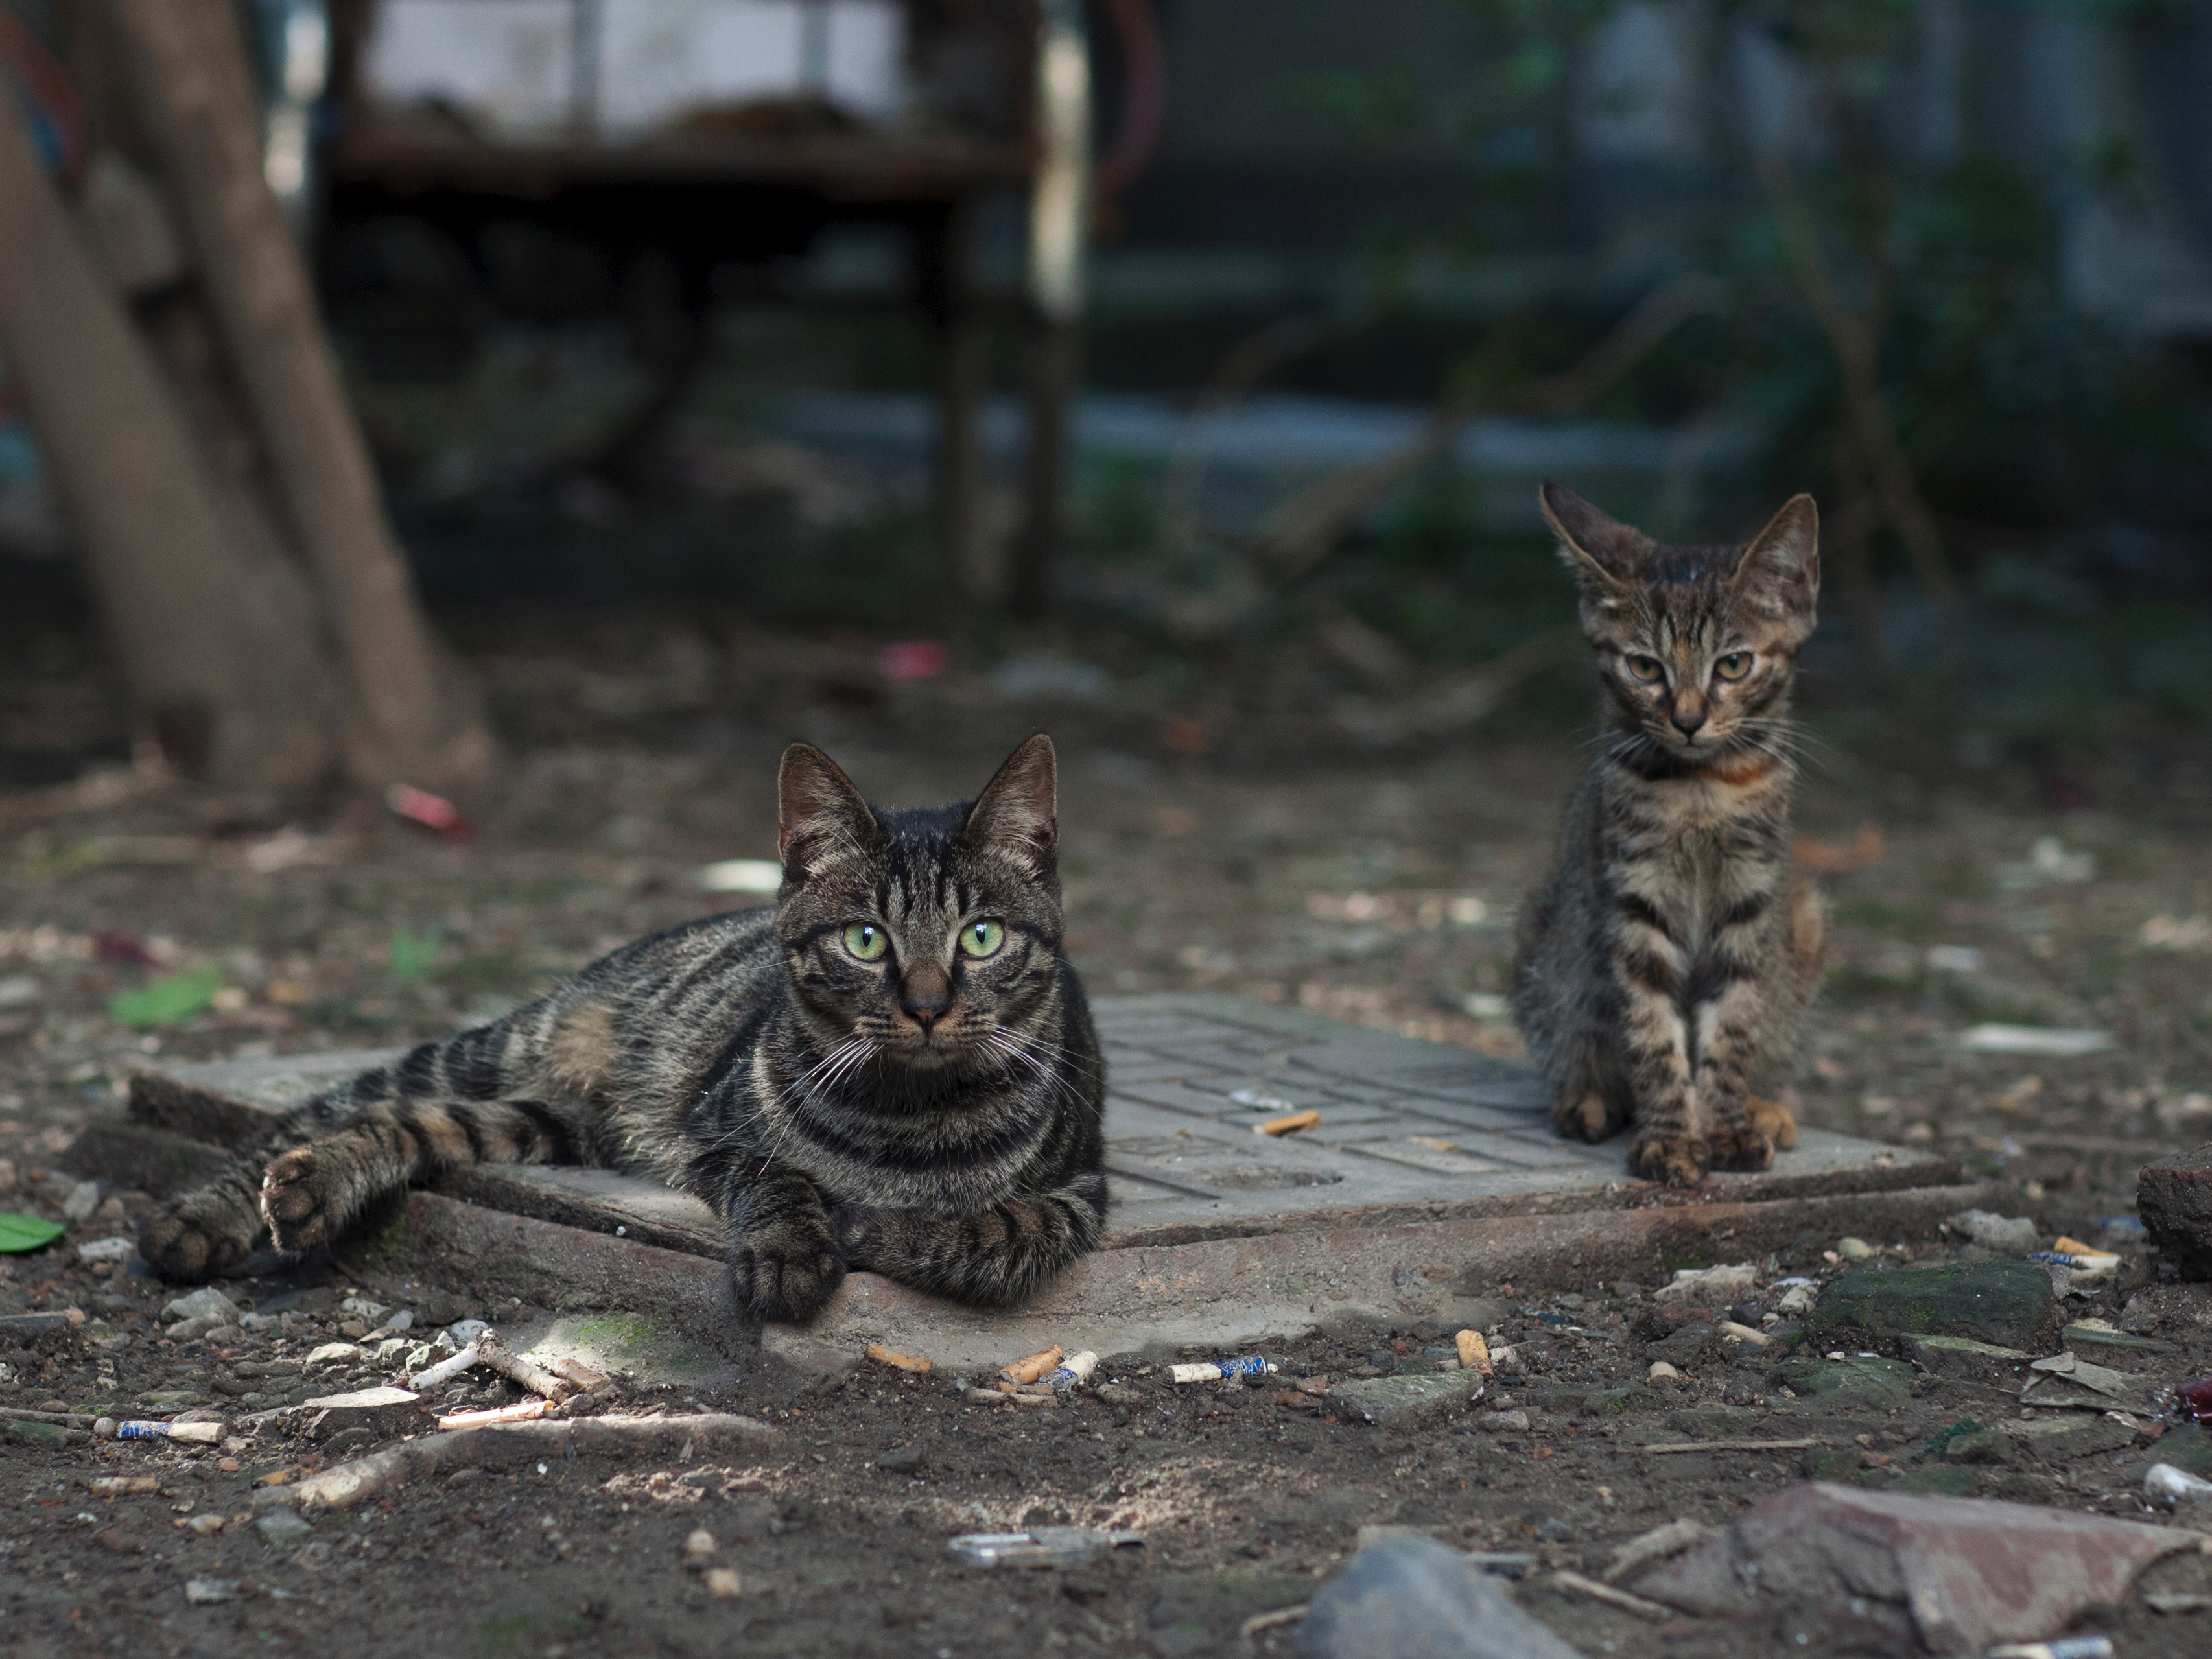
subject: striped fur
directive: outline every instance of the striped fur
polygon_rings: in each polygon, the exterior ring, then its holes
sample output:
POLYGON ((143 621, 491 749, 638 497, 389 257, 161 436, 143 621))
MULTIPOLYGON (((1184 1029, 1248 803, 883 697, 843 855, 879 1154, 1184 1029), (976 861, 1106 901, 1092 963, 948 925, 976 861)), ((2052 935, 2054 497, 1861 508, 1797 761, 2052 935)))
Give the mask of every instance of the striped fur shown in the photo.
POLYGON ((1766 1099, 1818 981, 1827 927, 1821 898, 1791 867, 1791 810, 1796 782, 1790 707, 1796 653, 1814 626, 1819 578, 1816 513, 1809 495, 1793 498, 1753 542, 1737 547, 1664 547, 1554 485, 1544 486, 1542 508, 1582 588, 1581 616, 1609 702, 1605 745, 1565 808, 1556 867, 1522 908, 1513 1002, 1518 1021, 1553 1096, 1554 1127, 1563 1134, 1596 1141, 1632 1126, 1631 1172, 1676 1184, 1695 1184, 1710 1169, 1762 1170, 1796 1134, 1787 1111, 1766 1099))
POLYGON ((709 918, 629 944, 509 1017, 414 1050, 306 1103, 222 1176, 150 1218, 141 1237, 144 1258, 166 1278, 204 1280, 244 1257, 265 1227, 278 1249, 301 1251, 335 1238, 369 1206, 408 1185, 477 1161, 593 1164, 668 1182, 707 1200, 732 1224, 731 1267, 739 1307, 757 1318, 802 1320, 817 1311, 848 1269, 866 1268, 965 1302, 1012 1304, 1095 1244, 1103 1222, 1103 1064, 1081 988, 1062 951, 1054 750, 1042 734, 1021 745, 974 804, 901 811, 871 808, 828 757, 804 744, 787 750, 778 781, 784 880, 776 908, 709 918), (981 921, 997 926, 1004 941, 987 956, 962 951, 956 936, 981 921), (846 943, 854 923, 888 933, 886 953, 864 961, 846 943))

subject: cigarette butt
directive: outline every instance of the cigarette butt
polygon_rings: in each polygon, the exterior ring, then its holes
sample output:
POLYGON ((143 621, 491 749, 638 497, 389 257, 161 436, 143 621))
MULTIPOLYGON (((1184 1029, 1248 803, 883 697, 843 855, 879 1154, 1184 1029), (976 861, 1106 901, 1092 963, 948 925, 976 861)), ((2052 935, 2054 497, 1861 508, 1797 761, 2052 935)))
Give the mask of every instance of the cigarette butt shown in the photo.
POLYGON ((542 1397, 501 1408, 441 1415, 437 1419, 437 1428, 445 1431, 500 1424, 532 1421, 545 1416, 552 1404, 542 1397))
POLYGON ((223 1437, 223 1426, 218 1423, 193 1422, 190 1423, 131 1420, 118 1423, 116 1426, 117 1437, 126 1439, 166 1438, 190 1443, 217 1443, 223 1437))
POLYGON ((1091 1351, 1084 1351, 1067 1357, 1063 1363, 1042 1376, 1038 1380, 1039 1384, 1056 1389, 1088 1379, 1095 1370, 1098 1362, 1098 1356, 1091 1351))
POLYGON ((436 1387, 479 1364, 479 1351, 476 1345, 471 1344, 443 1360, 415 1375, 409 1386, 417 1394, 436 1387))
POLYGON ((134 1477, 97 1477, 87 1481, 88 1489, 96 1496, 110 1497, 159 1492, 160 1482, 156 1477, 137 1476, 134 1477))
POLYGON ((588 1392, 597 1393, 612 1388, 612 1378, 569 1356, 553 1356, 544 1358, 545 1368, 552 1373, 588 1392))
POLYGON ((709 1568, 704 1574, 703 1583, 708 1595, 713 1599, 728 1599, 741 1595, 741 1584, 738 1573, 733 1569, 724 1567, 709 1568))
POLYGON ((1492 1372, 1492 1358, 1485 1337, 1477 1329, 1461 1329, 1454 1337, 1462 1369, 1473 1369, 1487 1375, 1492 1372))
POLYGON ((684 1552, 687 1559, 695 1563, 701 1563, 711 1558, 716 1552, 717 1541, 714 1535, 704 1528, 696 1528, 689 1534, 684 1543, 684 1552))
POLYGON ((916 1375, 929 1375, 933 1364, 927 1358, 898 1352, 879 1343, 871 1345, 866 1351, 867 1357, 872 1360, 916 1375))
POLYGON ((1267 1121, 1254 1126, 1253 1132, 1256 1134, 1276 1137, 1316 1127, 1322 1119, 1319 1109, 1310 1109, 1304 1111, 1267 1121))
POLYGON ((2076 1255, 2102 1255, 2093 1247, 2075 1239, 2069 1236, 2060 1236, 2051 1247, 2053 1253, 2076 1255))
POLYGON ((1175 1364, 1170 1369, 1173 1382, 1181 1384, 1272 1375, 1278 1370, 1274 1363, 1259 1356, 1251 1356, 1240 1358, 1215 1360, 1175 1364))
POLYGON ((1056 1345, 1012 1363, 998 1372, 1000 1377, 1018 1386, 1033 1382, 1060 1363, 1064 1357, 1064 1350, 1056 1345))
POLYGON ((1009 1394, 1003 1394, 991 1389, 970 1387, 962 1389, 962 1396, 972 1403, 991 1405, 994 1406, 1004 1403, 1013 1396, 1009 1394))

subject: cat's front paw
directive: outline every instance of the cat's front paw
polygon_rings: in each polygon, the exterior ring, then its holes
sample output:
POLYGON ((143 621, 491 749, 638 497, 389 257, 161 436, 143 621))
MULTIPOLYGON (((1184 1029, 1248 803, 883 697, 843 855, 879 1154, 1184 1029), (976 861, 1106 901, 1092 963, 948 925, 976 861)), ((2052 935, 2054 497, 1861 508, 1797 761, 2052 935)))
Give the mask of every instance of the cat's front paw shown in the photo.
POLYGON ((1711 1162, 1708 1144, 1703 1138, 1684 1135, 1641 1134, 1631 1146, 1628 1156, 1629 1172, 1637 1178, 1661 1182, 1672 1186, 1696 1186, 1702 1182, 1711 1162))
POLYGON ((151 1269, 162 1279, 176 1282, 203 1283, 216 1278, 249 1254, 258 1231, 258 1218, 234 1204, 198 1204, 189 1198, 155 1212, 141 1225, 138 1252, 151 1269))
POLYGON ((825 1220, 811 1217, 783 1220, 739 1233, 730 1258, 732 1280, 739 1308, 754 1318, 784 1322, 805 1322, 820 1311, 847 1273, 847 1264, 825 1220))
POLYGON ((1715 1128, 1710 1138, 1710 1169, 1731 1171, 1758 1171, 1768 1169, 1772 1164, 1775 1146, 1766 1133, 1752 1121, 1715 1128))
POLYGON ((1790 1150, 1798 1144, 1798 1128, 1793 1115, 1784 1103, 1751 1096, 1746 1103, 1753 1124, 1779 1150, 1790 1150))
POLYGON ((331 1161, 313 1144, 293 1150, 271 1161, 264 1176, 260 1206, 276 1249, 301 1252, 329 1241, 336 1230, 332 1184, 337 1176, 331 1161))
POLYGON ((1562 1137, 1596 1142, 1608 1139, 1623 1127, 1623 1120, 1614 1115, 1605 1098, 1595 1091, 1587 1091, 1577 1098, 1555 1100, 1552 1115, 1556 1133, 1562 1137))

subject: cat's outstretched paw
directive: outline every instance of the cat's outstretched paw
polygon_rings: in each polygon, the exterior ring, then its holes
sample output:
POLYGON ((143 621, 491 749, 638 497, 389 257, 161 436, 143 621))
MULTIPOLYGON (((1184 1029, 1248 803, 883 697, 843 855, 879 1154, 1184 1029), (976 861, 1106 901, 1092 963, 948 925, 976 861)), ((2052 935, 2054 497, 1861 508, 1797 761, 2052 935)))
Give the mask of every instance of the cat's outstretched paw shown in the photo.
POLYGON ((802 1323, 818 1313, 846 1275, 847 1264, 826 1222, 816 1217, 782 1220, 738 1233, 731 1257, 732 1281, 740 1309, 757 1319, 802 1323))
POLYGON ((1629 1172, 1637 1178, 1662 1182, 1673 1186, 1694 1186, 1702 1182, 1711 1162, 1706 1140, 1694 1136, 1647 1134, 1639 1136, 1630 1146, 1628 1159, 1629 1172))
POLYGON ((1608 1139, 1623 1127, 1624 1120, 1614 1115, 1604 1097, 1595 1091, 1587 1091, 1576 1099, 1562 1099, 1554 1103, 1553 1118, 1555 1132, 1562 1137, 1595 1142, 1608 1139))
POLYGON ((276 1246, 286 1251, 302 1251, 329 1241, 336 1231, 331 1188, 334 1177, 330 1161, 318 1146, 312 1145, 295 1149, 271 1161, 264 1173, 260 1203, 276 1246))
POLYGON ((250 1253, 258 1231, 258 1218, 234 1213, 236 1206, 195 1205, 189 1199, 155 1212, 141 1226, 138 1246, 140 1255, 159 1277, 173 1282, 200 1283, 214 1279, 250 1253))
POLYGON ((1765 1133, 1753 1121, 1717 1127, 1709 1137, 1711 1170, 1735 1171, 1759 1171, 1771 1167, 1775 1146, 1765 1133))
POLYGON ((1753 1124, 1765 1135, 1775 1149, 1790 1150, 1798 1144, 1798 1129, 1793 1115, 1782 1103, 1750 1096, 1746 1103, 1753 1124))

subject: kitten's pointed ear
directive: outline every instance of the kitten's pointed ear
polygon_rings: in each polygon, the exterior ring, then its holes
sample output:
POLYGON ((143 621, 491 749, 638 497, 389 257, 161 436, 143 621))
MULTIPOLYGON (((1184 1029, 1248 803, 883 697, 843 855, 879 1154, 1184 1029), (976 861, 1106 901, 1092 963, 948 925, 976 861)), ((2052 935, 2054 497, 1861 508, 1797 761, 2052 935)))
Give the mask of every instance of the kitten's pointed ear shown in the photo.
POLYGON ((1005 853, 1033 878, 1048 872, 1054 865, 1057 838, 1057 769, 1055 750, 1048 736, 1039 732, 1024 742, 1003 764, 971 808, 963 831, 974 844, 1005 853))
POLYGON ((1733 580, 1739 590, 1763 609, 1784 614, 1802 613, 1809 617, 1816 606, 1820 575, 1818 541, 1819 519, 1813 496, 1802 493, 1787 502, 1746 549, 1739 561, 1733 580))
POLYGON ((842 855, 865 848, 880 831, 867 803, 840 768, 821 750, 805 743, 793 743, 782 756, 778 775, 778 847, 788 878, 805 878, 842 855))
POLYGON ((1644 556, 1656 544, 1643 532, 1611 518, 1601 509, 1560 485, 1547 481, 1540 488, 1540 507, 1546 520, 1560 540, 1564 561, 1585 586, 1614 586, 1635 580, 1644 556))

